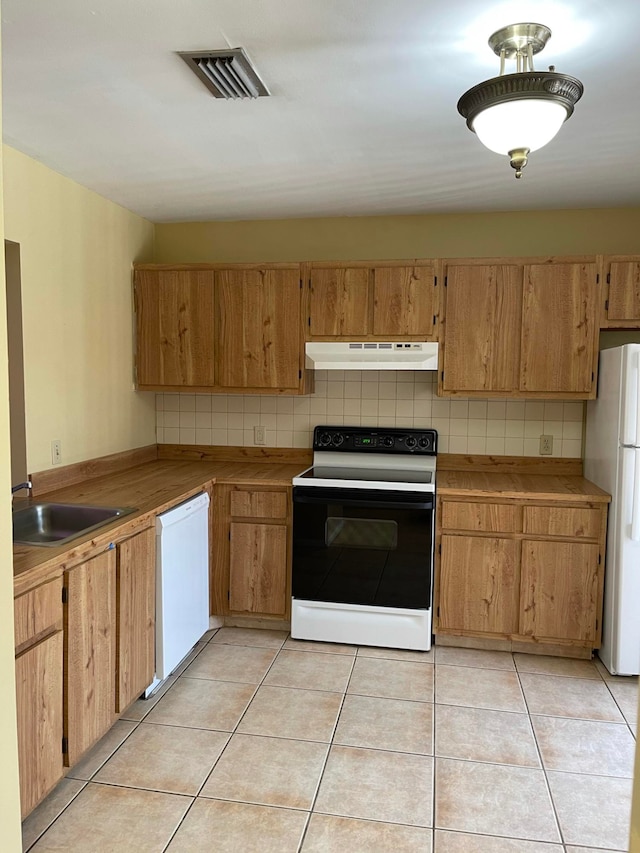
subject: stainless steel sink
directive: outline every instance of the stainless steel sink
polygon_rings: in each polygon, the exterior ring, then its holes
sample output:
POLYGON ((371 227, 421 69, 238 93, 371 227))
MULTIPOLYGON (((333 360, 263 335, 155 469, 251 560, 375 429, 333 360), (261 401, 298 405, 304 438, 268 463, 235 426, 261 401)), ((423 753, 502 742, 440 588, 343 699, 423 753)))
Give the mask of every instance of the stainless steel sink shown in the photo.
POLYGON ((13 513, 13 542, 21 544, 47 546, 61 545, 74 538, 99 528, 120 517, 132 513, 136 509, 129 507, 107 507, 41 502, 37 502, 22 508, 17 508, 13 513))

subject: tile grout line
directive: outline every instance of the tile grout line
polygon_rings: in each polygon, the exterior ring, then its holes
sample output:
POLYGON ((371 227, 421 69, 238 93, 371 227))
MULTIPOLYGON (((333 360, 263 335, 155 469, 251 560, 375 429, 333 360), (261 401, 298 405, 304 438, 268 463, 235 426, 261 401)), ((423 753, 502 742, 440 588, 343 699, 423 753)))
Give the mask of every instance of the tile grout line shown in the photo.
MULTIPOLYGON (((113 758, 120 749, 128 740, 155 706, 169 691, 179 679, 183 672, 176 676, 175 681, 170 685, 158 697, 156 701, 147 710, 141 719, 137 720, 133 720, 122 715, 118 720, 134 724, 132 729, 125 737, 105 759, 99 765, 87 780, 78 779, 68 774, 62 778, 83 783, 80 789, 65 806, 59 813, 43 830, 25 852, 31 849, 58 820, 75 800, 86 788, 90 784, 106 784, 102 783, 94 782, 95 777, 110 759, 113 758)), ((202 646, 194 656, 187 666, 205 649, 210 640, 202 644, 202 646)), ((203 641, 200 639, 193 647, 194 648, 203 641)), ((100 742, 99 740, 92 749, 96 747, 100 742)), ((192 649, 185 658, 194 650, 192 649)), ((139 697, 139 699, 134 702, 141 701, 139 697)), ((107 732, 103 737, 109 733, 107 732)), ((179 665, 182 664, 182 660, 179 665)))
POLYGON ((632 724, 627 717, 622 708, 611 688, 607 679, 602 676, 604 682, 607 688, 609 694, 612 698, 622 717, 624 722, 629 729, 631 734, 633 738, 637 741, 637 738, 632 729, 632 724))
MULTIPOLYGON (((178 823, 167 844, 163 849, 163 853, 165 852, 176 836, 193 807, 195 803, 200 797, 202 791, 214 770, 222 757, 246 712, 251 704, 259 688, 262 684, 273 664, 277 658, 282 647, 276 651, 276 653, 273 660, 267 669, 262 679, 256 686, 253 694, 239 718, 234 728, 231 732, 223 732, 229 735, 226 742, 195 794, 190 805, 178 823)), ((211 642, 220 629, 217 629, 200 651, 203 651, 211 642)), ((185 668, 176 679, 176 684, 185 673, 188 667, 185 668)), ((237 644, 225 644, 221 643, 220 645, 239 645, 237 644)), ((262 648, 260 647, 250 646, 253 648, 262 648)), ((198 656, 196 654, 194 661, 198 656)), ((217 798, 210 798, 214 800, 217 798)))
POLYGON ((545 782, 545 786, 548 794, 561 844, 566 851, 566 844, 564 835, 555 801, 553 796, 542 753, 534 725, 525 690, 521 680, 519 671, 516 669, 518 681, 523 697, 527 711, 528 718, 540 764, 540 768, 542 771, 545 782))
POLYGON ((433 700, 432 723, 432 752, 433 756, 432 761, 432 817, 431 821, 432 825, 431 831, 432 851, 435 851, 436 840, 435 837, 436 826, 437 782, 437 765, 436 742, 437 698, 437 658, 435 644, 433 634, 431 648, 434 657, 433 668, 433 700))
MULTIPOLYGON (((254 691, 249 701, 239 717, 234 727, 230 733, 224 748, 221 751, 197 792, 195 797, 199 797, 203 789, 226 750, 233 737, 237 732, 239 726, 256 696, 260 688, 263 684, 269 672, 278 658, 283 646, 280 646, 276 651, 273 659, 266 669, 260 681, 254 685, 254 691)), ((222 643, 219 645, 224 645, 233 646, 238 644, 229 643, 227 644, 222 643)), ((250 648, 263 648, 265 647, 251 646, 250 648)), ((236 682, 226 682, 230 684, 236 682)), ((283 645, 286 640, 283 640, 283 645)))
POLYGON ((312 816, 315 812, 315 807, 324 775, 331 751, 342 712, 348 689, 355 667, 358 652, 353 655, 351 667, 344 689, 335 722, 333 726, 324 761, 316 785, 309 810, 309 815, 300 840, 298 848, 298 853, 302 850, 312 816))
MULTIPOLYGON (((44 835, 56 822, 74 801, 85 789, 89 783, 89 780, 72 780, 75 781, 82 782, 82 786, 74 795, 59 813, 37 836, 34 840, 22 853, 26 853, 33 848, 44 835)), ((56 784, 60 784, 61 780, 56 784)))

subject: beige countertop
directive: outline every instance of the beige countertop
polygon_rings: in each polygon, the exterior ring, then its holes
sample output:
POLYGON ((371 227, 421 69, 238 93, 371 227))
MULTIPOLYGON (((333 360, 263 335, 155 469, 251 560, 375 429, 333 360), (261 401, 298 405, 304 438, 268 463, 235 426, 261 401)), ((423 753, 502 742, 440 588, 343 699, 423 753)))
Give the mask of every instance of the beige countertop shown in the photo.
MULTIPOLYGON (((262 460, 220 461, 195 458, 151 460, 120 472, 91 479, 38 495, 38 500, 98 505, 136 507, 135 512, 116 520, 87 536, 79 537, 64 545, 47 547, 14 545, 14 594, 18 595, 30 588, 60 574, 64 569, 81 561, 109 546, 113 538, 131 534, 153 523, 155 515, 190 497, 213 483, 254 483, 267 486, 289 486, 293 477, 307 466, 298 461, 262 460)), ((608 494, 581 476, 558 473, 518 473, 510 471, 475 470, 473 466, 460 470, 438 470, 437 491, 441 497, 467 497, 532 499, 604 503, 611 499, 608 494)))
POLYGON ((251 483, 282 486, 291 485, 291 478, 304 467, 297 463, 258 461, 223 462, 211 461, 157 460, 133 467, 123 472, 107 475, 38 495, 40 501, 116 506, 136 507, 136 512, 120 518, 87 536, 79 537, 64 545, 43 547, 23 545, 14 545, 14 594, 20 594, 30 587, 56 576, 67 567, 80 561, 86 556, 108 546, 114 535, 128 534, 151 524, 156 513, 160 512, 200 491, 209 483, 251 483))
POLYGON ((460 497, 509 498, 550 501, 554 500, 599 503, 610 502, 610 495, 584 477, 562 474, 516 473, 510 472, 467 470, 440 470, 437 475, 437 493, 443 497, 460 497))

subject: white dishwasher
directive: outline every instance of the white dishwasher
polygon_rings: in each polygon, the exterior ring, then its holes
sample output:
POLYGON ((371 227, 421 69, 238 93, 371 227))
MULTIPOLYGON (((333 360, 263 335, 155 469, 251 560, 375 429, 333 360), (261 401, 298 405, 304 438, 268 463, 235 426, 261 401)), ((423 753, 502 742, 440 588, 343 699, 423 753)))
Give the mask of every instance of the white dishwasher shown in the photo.
POLYGON ((147 691, 147 695, 172 672, 209 628, 209 494, 202 493, 158 516, 156 523, 156 679, 147 691))

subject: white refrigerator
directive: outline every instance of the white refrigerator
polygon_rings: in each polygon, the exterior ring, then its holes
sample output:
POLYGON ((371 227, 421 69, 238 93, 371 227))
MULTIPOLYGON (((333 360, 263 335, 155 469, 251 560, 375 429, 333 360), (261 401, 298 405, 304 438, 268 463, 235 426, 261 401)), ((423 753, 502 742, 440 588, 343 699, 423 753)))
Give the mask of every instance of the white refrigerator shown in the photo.
POLYGON ((613 495, 609 511, 606 560, 602 644, 598 654, 611 674, 629 675, 640 674, 640 344, 628 344, 624 346, 601 351, 600 356, 597 400, 587 402, 584 476, 613 495))

